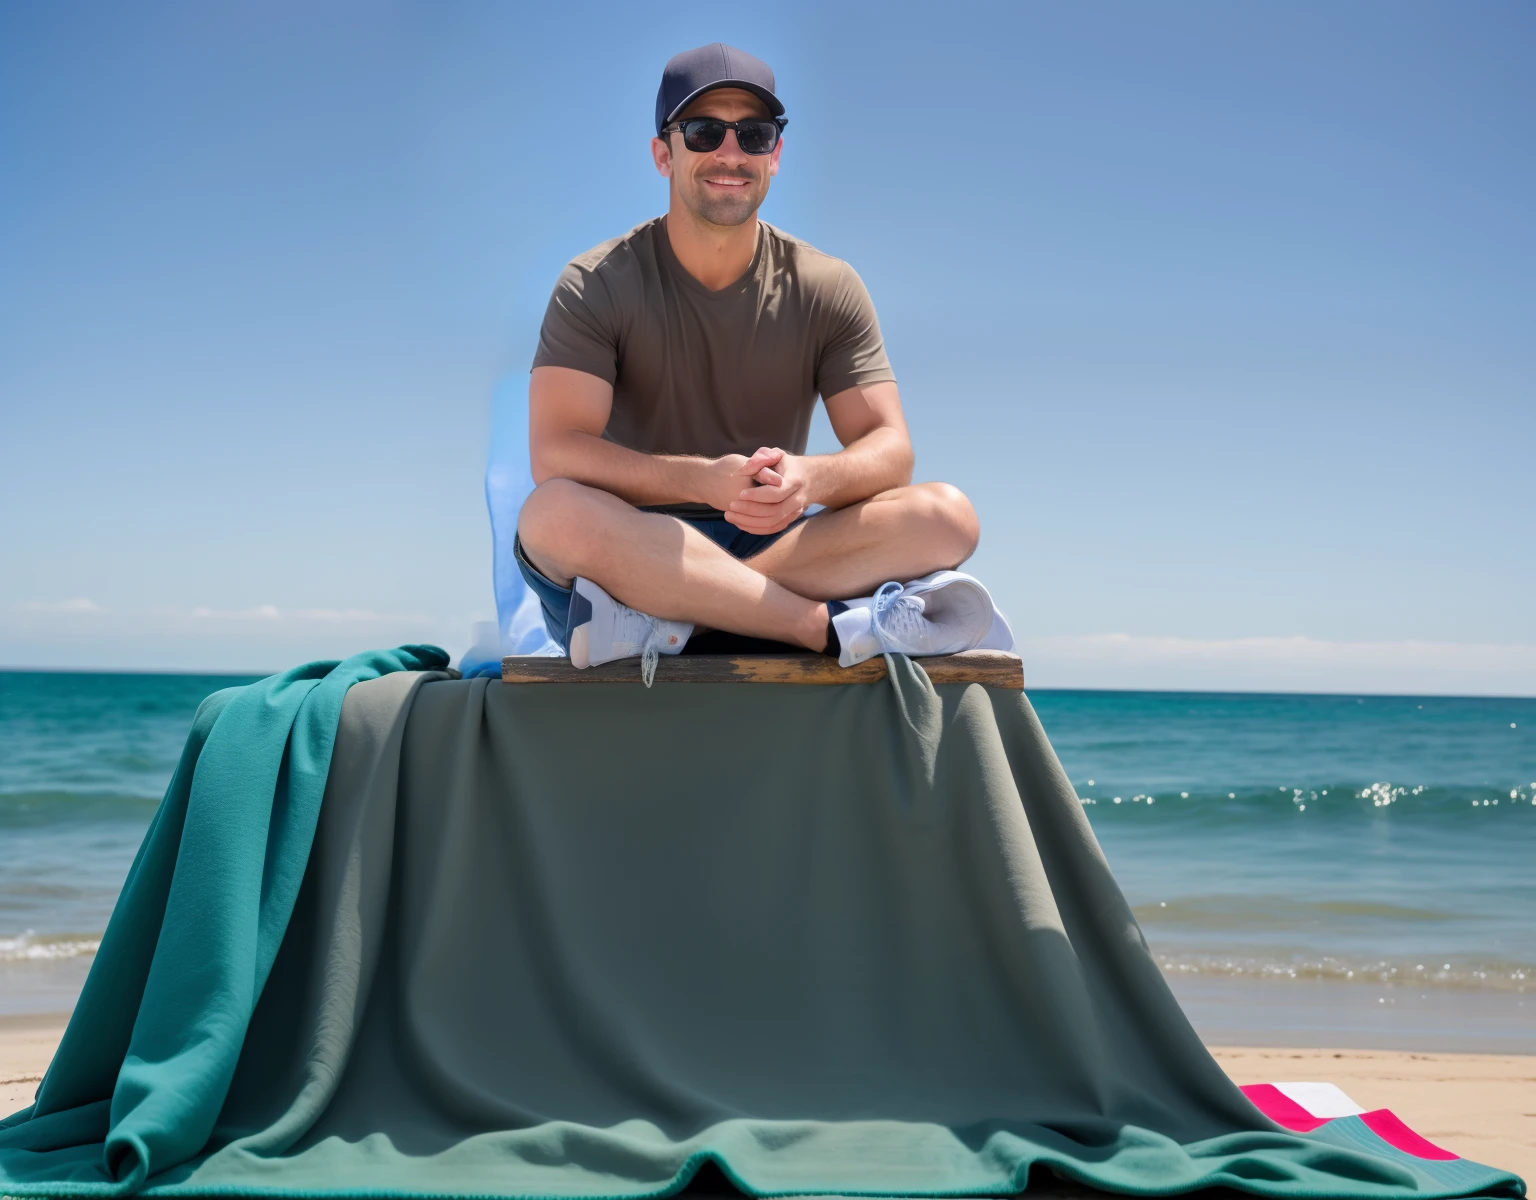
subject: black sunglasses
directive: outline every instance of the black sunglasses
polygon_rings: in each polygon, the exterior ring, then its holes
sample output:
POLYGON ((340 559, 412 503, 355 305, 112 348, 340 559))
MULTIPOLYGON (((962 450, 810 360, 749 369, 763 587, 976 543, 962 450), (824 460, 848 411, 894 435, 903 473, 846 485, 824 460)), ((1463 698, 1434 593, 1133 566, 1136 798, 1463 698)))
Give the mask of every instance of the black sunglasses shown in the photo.
POLYGON ((683 119, 663 127, 662 134, 667 134, 675 130, 682 130, 684 147, 695 153, 708 153, 717 150, 723 143, 727 129, 736 131, 737 143, 743 153, 750 155, 764 155, 773 151, 787 122, 787 118, 751 119, 731 122, 709 117, 683 119))

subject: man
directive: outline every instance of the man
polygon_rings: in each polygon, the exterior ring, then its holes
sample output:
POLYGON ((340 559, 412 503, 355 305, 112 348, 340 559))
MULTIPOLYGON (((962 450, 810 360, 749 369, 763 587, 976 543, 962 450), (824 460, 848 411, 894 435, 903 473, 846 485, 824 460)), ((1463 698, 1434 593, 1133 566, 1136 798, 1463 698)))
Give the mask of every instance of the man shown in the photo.
POLYGON ((831 653, 848 665, 896 644, 910 653, 945 653, 979 644, 992 621, 991 599, 968 576, 935 577, 924 601, 891 584, 877 605, 872 595, 881 584, 958 567, 978 544, 979 522, 965 495, 945 483, 911 484, 912 448, 871 300, 853 268, 758 220, 757 214, 781 161, 784 112, 767 65, 719 43, 677 55, 667 64, 657 98, 653 162, 669 183, 668 213, 574 259, 563 271, 546 313, 530 382, 530 433, 535 489, 520 512, 516 553, 521 571, 543 604, 546 623, 578 666, 639 654, 675 653, 697 629, 725 631, 831 653), (828 456, 803 455, 817 393, 844 449, 828 456))

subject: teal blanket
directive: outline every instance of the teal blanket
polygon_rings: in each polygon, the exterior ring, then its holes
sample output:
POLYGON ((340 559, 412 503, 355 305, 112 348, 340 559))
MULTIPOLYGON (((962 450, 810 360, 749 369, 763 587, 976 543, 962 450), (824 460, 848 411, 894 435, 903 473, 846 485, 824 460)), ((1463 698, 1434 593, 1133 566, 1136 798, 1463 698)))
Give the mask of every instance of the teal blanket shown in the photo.
POLYGON ((33 1106, 0 1123, 0 1194, 623 1198, 671 1195, 705 1172, 753 1195, 970 1196, 1012 1194, 1056 1177, 1141 1196, 1228 1186, 1267 1197, 1390 1199, 1523 1195, 1518 1178, 1472 1162, 1418 1158, 1335 1122, 1309 1135, 1285 1132, 1251 1106, 1204 1050, 1165 985, 1026 697, 973 685, 932 686, 908 659, 892 659, 890 685, 531 685, 447 679, 439 652, 420 646, 309 667, 209 698, 124 890, 75 1015, 33 1106))
POLYGON ((207 1141, 230 1084, 250 1020, 288 926, 314 838, 345 695, 353 684, 392 672, 447 667, 447 656, 435 646, 409 646, 299 667, 251 685, 214 692, 199 708, 177 769, 132 866, 70 1023, 33 1106, 0 1123, 0 1191, 37 1192, 39 1180, 90 1180, 94 1192, 135 1192, 152 1173, 195 1156, 207 1141))

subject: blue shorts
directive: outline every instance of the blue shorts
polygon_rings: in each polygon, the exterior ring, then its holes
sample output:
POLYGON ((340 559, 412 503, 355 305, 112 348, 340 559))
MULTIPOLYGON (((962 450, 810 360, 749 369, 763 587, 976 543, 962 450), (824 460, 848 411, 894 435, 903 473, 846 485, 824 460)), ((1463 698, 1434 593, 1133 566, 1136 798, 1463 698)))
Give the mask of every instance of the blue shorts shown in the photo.
MULTIPOLYGON (((568 651, 567 630, 572 592, 548 579, 530 563, 524 552, 519 538, 514 539, 514 557, 524 580, 540 601, 545 625, 550 637, 568 651)), ((779 532, 765 535, 747 532, 722 518, 698 517, 675 513, 667 514, 697 530, 738 559, 748 559, 772 545, 792 529, 813 517, 814 513, 801 517, 779 532)))

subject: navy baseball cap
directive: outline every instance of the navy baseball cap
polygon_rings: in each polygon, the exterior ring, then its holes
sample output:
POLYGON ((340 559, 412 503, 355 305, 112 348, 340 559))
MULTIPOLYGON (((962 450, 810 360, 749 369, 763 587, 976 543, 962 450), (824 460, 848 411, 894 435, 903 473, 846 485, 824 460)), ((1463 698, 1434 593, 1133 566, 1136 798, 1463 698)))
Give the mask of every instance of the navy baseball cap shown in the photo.
POLYGON ((666 64, 656 100, 656 127, 658 133, 696 98, 708 91, 724 87, 735 87, 751 92, 763 100, 772 116, 783 116, 784 106, 774 93, 775 82, 772 70, 758 58, 719 42, 677 54, 666 64))

